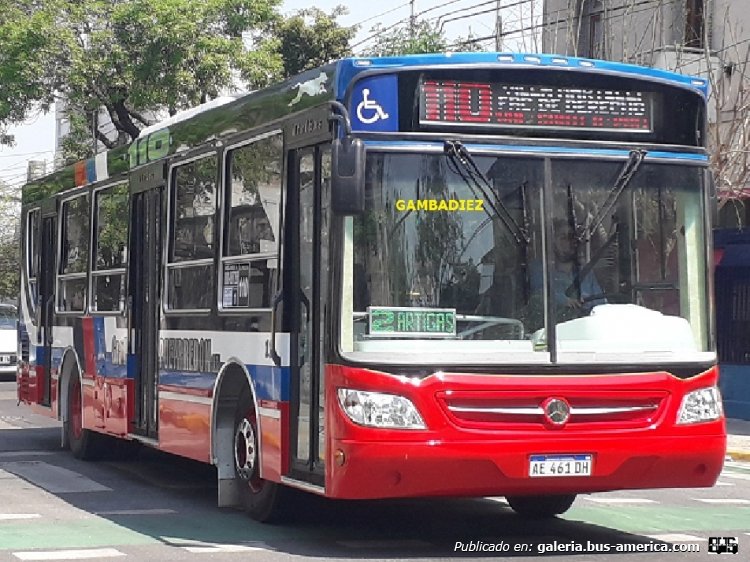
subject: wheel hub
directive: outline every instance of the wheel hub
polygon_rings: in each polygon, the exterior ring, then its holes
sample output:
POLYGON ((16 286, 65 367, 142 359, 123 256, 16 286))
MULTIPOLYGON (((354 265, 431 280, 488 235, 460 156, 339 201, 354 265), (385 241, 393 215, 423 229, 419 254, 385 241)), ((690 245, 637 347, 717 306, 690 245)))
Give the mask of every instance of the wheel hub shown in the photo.
POLYGON ((235 435, 235 467, 240 478, 249 482, 253 479, 256 463, 255 430, 251 422, 245 417, 240 422, 237 427, 235 435))

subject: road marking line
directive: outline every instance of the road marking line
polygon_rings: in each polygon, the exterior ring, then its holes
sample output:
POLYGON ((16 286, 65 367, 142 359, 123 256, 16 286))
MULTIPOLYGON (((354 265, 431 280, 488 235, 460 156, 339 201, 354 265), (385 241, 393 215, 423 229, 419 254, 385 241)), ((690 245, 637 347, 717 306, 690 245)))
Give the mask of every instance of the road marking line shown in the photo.
POLYGON ((163 515, 176 513, 176 511, 171 509, 164 509, 156 508, 154 509, 145 509, 123 510, 102 511, 94 512, 95 515, 100 516, 136 515, 163 515))
POLYGON ((31 451, 12 451, 0 452, 0 458, 10 458, 30 456, 47 456, 57 454, 50 451, 31 451))
POLYGON ((245 552, 266 550, 260 547, 231 544, 216 544, 211 546, 188 546, 182 547, 182 549, 192 553, 201 554, 208 554, 222 552, 226 552, 230 553, 237 552, 245 552))
POLYGON ((21 427, 14 425, 8 423, 0 419, 0 430, 17 430, 21 429, 21 427))
POLYGON ((40 461, 0 462, 0 468, 16 475, 52 493, 74 493, 108 491, 113 491, 108 487, 104 486, 76 472, 40 461))
POLYGON ((722 477, 726 477, 735 479, 750 480, 750 474, 731 472, 722 472, 721 475, 722 477))
POLYGON ((736 485, 734 483, 722 482, 717 482, 716 481, 715 486, 732 486, 736 485))
POLYGON ((32 519, 41 517, 41 514, 32 514, 12 513, 7 514, 0 514, 0 521, 5 520, 15 520, 32 519))
POLYGON ((230 544, 214 543, 175 537, 169 537, 163 536, 160 537, 165 544, 176 547, 179 547, 191 553, 201 553, 208 554, 218 552, 240 552, 266 550, 271 550, 265 543, 259 542, 254 542, 246 544, 230 544))
POLYGON ((713 499, 709 498, 706 499, 702 498, 693 498, 694 500, 699 501, 706 503, 717 504, 750 504, 750 500, 742 499, 720 498, 713 499))
POLYGON ((113 548, 102 548, 100 549, 70 550, 13 552, 13 555, 22 560, 32 561, 55 560, 68 560, 117 557, 124 556, 126 554, 113 548))
POLYGON ((509 505, 507 501, 504 497, 487 497, 484 499, 486 499, 500 503, 507 505, 509 505))
POLYGON ((707 542, 707 539, 696 536, 684 534, 662 534, 658 535, 645 535, 648 537, 655 540, 659 540, 665 542, 696 542, 698 541, 707 542))
POLYGON ((628 504, 636 504, 657 503, 656 501, 648 499, 642 498, 603 498, 585 497, 586 500, 598 503, 628 504))

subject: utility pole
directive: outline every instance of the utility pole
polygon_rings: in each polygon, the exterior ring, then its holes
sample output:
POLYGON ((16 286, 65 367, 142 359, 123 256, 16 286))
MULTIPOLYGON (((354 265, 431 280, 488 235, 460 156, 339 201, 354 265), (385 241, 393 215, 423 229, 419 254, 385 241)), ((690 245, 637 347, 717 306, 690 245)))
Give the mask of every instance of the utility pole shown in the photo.
POLYGON ((496 7, 496 13, 495 36, 495 49, 498 53, 502 51, 502 28, 501 5, 501 0, 497 0, 496 7))
POLYGON ((410 39, 414 41, 415 33, 415 0, 410 0, 410 39))
POLYGON ((95 156, 97 153, 97 136, 96 136, 98 125, 98 109, 95 109, 92 113, 92 154, 95 156))

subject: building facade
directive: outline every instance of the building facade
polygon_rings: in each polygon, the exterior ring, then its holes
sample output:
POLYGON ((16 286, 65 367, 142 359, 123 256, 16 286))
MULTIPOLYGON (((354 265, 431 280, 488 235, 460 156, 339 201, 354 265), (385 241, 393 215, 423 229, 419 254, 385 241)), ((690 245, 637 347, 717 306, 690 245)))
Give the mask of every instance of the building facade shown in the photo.
POLYGON ((722 367, 722 390, 728 416, 750 419, 750 227, 750 83, 750 12, 747 0, 545 0, 543 42, 545 51, 563 54, 630 62, 704 77, 710 80, 708 144, 718 196, 717 228, 715 232, 716 294, 718 352, 722 367))

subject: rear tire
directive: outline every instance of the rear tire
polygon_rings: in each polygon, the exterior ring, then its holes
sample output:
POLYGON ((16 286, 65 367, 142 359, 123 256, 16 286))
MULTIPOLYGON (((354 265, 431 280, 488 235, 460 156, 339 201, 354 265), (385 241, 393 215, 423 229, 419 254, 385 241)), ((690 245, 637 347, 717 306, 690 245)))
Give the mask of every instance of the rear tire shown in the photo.
POLYGON ((576 497, 575 493, 570 495, 529 496, 506 496, 506 499, 513 510, 521 516, 537 518, 547 518, 564 513, 571 507, 576 497))
POLYGON ((244 509, 253 519, 263 522, 275 522, 281 520, 284 516, 283 506, 286 490, 284 486, 260 478, 259 436, 256 410, 249 392, 246 388, 240 397, 235 415, 234 432, 234 458, 235 480, 239 491, 241 503, 244 509))
POLYGON ((80 373, 76 370, 71 373, 68 386, 67 413, 67 419, 65 429, 69 446, 74 457, 81 460, 94 460, 100 458, 103 452, 105 436, 83 428, 83 416, 82 387, 80 373))

